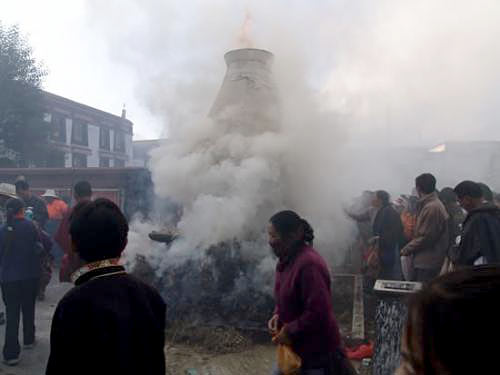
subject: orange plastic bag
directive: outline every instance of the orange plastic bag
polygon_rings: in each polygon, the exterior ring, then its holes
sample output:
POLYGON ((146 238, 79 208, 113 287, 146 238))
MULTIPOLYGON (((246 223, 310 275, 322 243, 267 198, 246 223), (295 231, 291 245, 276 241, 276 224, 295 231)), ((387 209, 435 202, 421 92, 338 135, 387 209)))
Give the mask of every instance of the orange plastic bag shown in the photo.
POLYGON ((278 367, 280 371, 283 375, 294 375, 299 374, 302 365, 302 361, 300 357, 293 351, 291 347, 287 345, 279 344, 277 347, 277 361, 278 367))

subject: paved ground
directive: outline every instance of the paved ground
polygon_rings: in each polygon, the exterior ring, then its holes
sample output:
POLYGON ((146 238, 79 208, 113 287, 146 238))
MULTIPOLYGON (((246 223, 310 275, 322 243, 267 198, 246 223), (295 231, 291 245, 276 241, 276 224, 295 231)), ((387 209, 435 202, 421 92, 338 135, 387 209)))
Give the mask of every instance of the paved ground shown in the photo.
MULTIPOLYGON (((49 352, 49 347, 50 327, 52 316, 58 302, 71 287, 69 283, 62 284, 55 281, 55 277, 53 281, 48 288, 45 302, 37 302, 36 319, 36 329, 37 345, 34 349, 21 352, 21 361, 19 365, 15 367, 9 367, 0 362, 0 375, 35 375, 44 374, 49 352)), ((5 329, 5 325, 0 327, 0 344, 3 349, 5 329)), ((6 311, 2 302, 0 306, 1 311, 6 311)), ((20 338, 23 336, 20 331, 20 338)))
MULTIPOLYGON (((250 375, 269 374, 275 358, 275 348, 270 345, 256 345, 242 352, 222 355, 215 355, 198 348, 167 343, 166 347, 167 367, 167 375, 184 375, 188 374, 205 375, 250 375)), ((49 343, 51 319, 58 302, 73 285, 67 283, 62 284, 53 280, 47 290, 46 301, 37 303, 36 319, 37 337, 37 345, 34 349, 22 352, 20 365, 13 367, 9 367, 0 362, 0 375, 44 375, 50 347, 49 343)), ((5 326, 0 326, 0 344, 3 348, 5 326)), ((0 311, 4 311, 3 303, 0 303, 0 311)), ((356 367, 360 368, 358 362, 356 367)))

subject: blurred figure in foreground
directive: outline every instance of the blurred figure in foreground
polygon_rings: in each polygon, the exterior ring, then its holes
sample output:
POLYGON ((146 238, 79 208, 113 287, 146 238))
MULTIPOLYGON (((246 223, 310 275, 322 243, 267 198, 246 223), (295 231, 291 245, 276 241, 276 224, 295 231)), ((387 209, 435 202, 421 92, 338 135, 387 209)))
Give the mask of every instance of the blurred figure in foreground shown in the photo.
MULTIPOLYGON (((328 268, 324 260, 312 246, 314 237, 314 232, 310 225, 293 211, 283 211, 276 214, 271 218, 268 230, 270 246, 279 260, 276 270, 275 289, 275 298, 276 306, 274 315, 269 322, 269 329, 275 336, 275 343, 280 344, 290 345, 295 353, 299 355, 302 360, 301 374, 333 375, 340 372, 334 369, 345 363, 345 355, 341 347, 341 338, 337 322, 334 316, 332 306, 330 276, 328 268)), ((274 374, 281 374, 278 370, 274 374)))
POLYGON ((434 280, 413 296, 410 303, 407 325, 403 334, 400 366, 395 375, 434 375, 491 374, 498 373, 498 337, 500 337, 500 327, 497 320, 500 315, 500 305, 496 302, 500 293, 500 268, 496 266, 480 266, 473 268, 468 268, 449 273, 434 280))
POLYGON ((483 192, 478 184, 472 181, 463 181, 454 188, 461 206, 467 211, 467 216, 463 225, 463 230, 458 248, 453 260, 456 265, 460 266, 464 266, 476 264, 500 263, 500 208, 493 204, 486 201, 483 196, 483 192))
POLYGON ((59 303, 53 318, 51 332, 51 351, 46 371, 47 375, 70 373, 76 375, 101 374, 142 374, 165 375, 165 353, 164 355, 166 307, 160 295, 151 287, 129 275, 119 263, 119 259, 127 244, 128 226, 125 216, 115 204, 109 200, 100 198, 92 202, 81 203, 74 208, 70 224, 70 229, 73 251, 79 267, 71 276, 76 286, 67 293, 59 303))
POLYGON ((401 250, 401 256, 411 256, 413 261, 414 281, 425 282, 429 281, 440 274, 449 245, 448 221, 449 217, 443 204, 439 199, 436 190, 436 179, 432 174, 426 173, 417 177, 415 182, 419 200, 417 206, 417 220, 413 239, 401 250))

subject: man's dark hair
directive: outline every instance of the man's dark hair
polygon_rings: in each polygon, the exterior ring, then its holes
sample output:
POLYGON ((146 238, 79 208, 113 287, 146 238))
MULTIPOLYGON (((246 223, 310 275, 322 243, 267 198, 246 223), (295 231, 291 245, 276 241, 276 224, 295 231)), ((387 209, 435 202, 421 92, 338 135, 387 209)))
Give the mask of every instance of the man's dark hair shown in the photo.
POLYGON ((29 190, 30 187, 28 183, 24 180, 18 180, 20 181, 16 181, 15 184, 16 191, 24 191, 29 190))
POLYGON ((383 190, 378 190, 376 193, 377 198, 381 201, 383 206, 385 206, 389 205, 390 201, 390 197, 389 193, 383 190))
POLYGON ((483 199, 487 201, 488 202, 492 202, 493 200, 493 193, 489 186, 484 183, 480 182, 476 183, 478 184, 481 190, 483 199))
POLYGON ((92 202, 82 202, 75 207, 70 221, 70 232, 72 240, 80 257, 87 262, 93 262, 101 260, 119 257, 126 246, 129 227, 125 217, 117 205, 108 199, 100 198, 92 202))
POLYGON ((87 181, 80 181, 75 184, 74 188, 74 192, 77 197, 82 198, 90 198, 92 195, 92 189, 90 183, 87 181))
POLYGON ((457 201, 457 195, 454 190, 450 187, 444 187, 439 194, 439 198, 442 202, 443 204, 447 205, 451 203, 453 203, 457 201))
POLYGON ((416 186, 422 193, 426 194, 430 194, 436 191, 436 179, 432 174, 428 173, 424 173, 417 177, 415 181, 416 186))
POLYGON ((480 198, 484 195, 483 194, 479 185, 479 184, 473 181, 465 180, 467 181, 463 181, 456 186, 454 190, 457 195, 458 198, 461 199, 467 196, 473 198, 480 198))

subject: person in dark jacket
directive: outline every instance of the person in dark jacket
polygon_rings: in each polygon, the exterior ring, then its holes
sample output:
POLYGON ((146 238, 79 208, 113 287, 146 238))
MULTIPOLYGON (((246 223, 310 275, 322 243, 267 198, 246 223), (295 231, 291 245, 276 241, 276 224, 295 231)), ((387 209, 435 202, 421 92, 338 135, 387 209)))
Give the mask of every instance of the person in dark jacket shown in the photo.
POLYGON ((70 231, 73 247, 73 255, 80 266, 71 276, 76 286, 67 293, 59 303, 54 314, 51 330, 51 351, 46 370, 47 375, 71 374, 76 375, 103 374, 140 374, 165 375, 165 357, 164 350, 166 306, 162 298, 157 291, 127 273, 123 266, 119 264, 119 259, 127 243, 128 227, 126 219, 118 207, 108 199, 101 198, 91 202, 85 202, 75 206, 70 223, 70 231))
POLYGON ((276 303, 275 314, 269 322, 269 328, 275 336, 275 343, 292 345, 293 350, 302 358, 302 374, 332 374, 331 367, 336 365, 335 361, 340 360, 344 354, 341 348, 341 339, 338 326, 333 312, 331 295, 330 274, 325 261, 312 247, 314 236, 313 230, 307 222, 292 211, 282 211, 273 216, 270 220, 269 229, 269 243, 275 255, 280 259, 276 269, 275 291, 275 299, 276 303))
POLYGON ((15 183, 16 190, 16 194, 24 201, 26 207, 33 207, 33 221, 37 222, 41 229, 45 229, 45 226, 49 218, 48 212, 46 204, 42 199, 31 192, 29 184, 24 180, 20 180, 15 183))
POLYGON ((463 231, 461 236, 461 240, 453 260, 456 265, 461 266, 468 266, 476 264, 495 263, 500 262, 500 208, 493 204, 484 201, 483 193, 479 184, 472 181, 463 181, 454 188, 462 207, 467 211, 467 215, 463 225, 463 231))
POLYGON ((32 222, 24 218, 24 202, 14 197, 6 203, 7 217, 7 224, 0 229, 0 280, 3 298, 6 308, 7 321, 4 347, 3 351, 4 363, 11 366, 17 365, 19 361, 20 347, 18 339, 20 318, 21 312, 23 319, 24 349, 31 349, 35 343, 35 306, 41 272, 40 247, 38 230, 32 222))
POLYGON ((400 260, 400 250, 404 244, 404 234, 403 227, 400 216, 390 203, 390 195, 385 191, 380 190, 376 192, 373 206, 378 209, 373 225, 373 233, 378 243, 379 256, 381 268, 379 278, 389 280, 397 280, 402 278, 400 260))
POLYGON ((439 193, 439 198, 443 204, 449 216, 448 224, 449 230, 450 246, 455 245, 457 237, 461 235, 461 227, 465 218, 464 210, 460 206, 458 202, 458 198, 454 190, 449 187, 444 187, 439 193))

